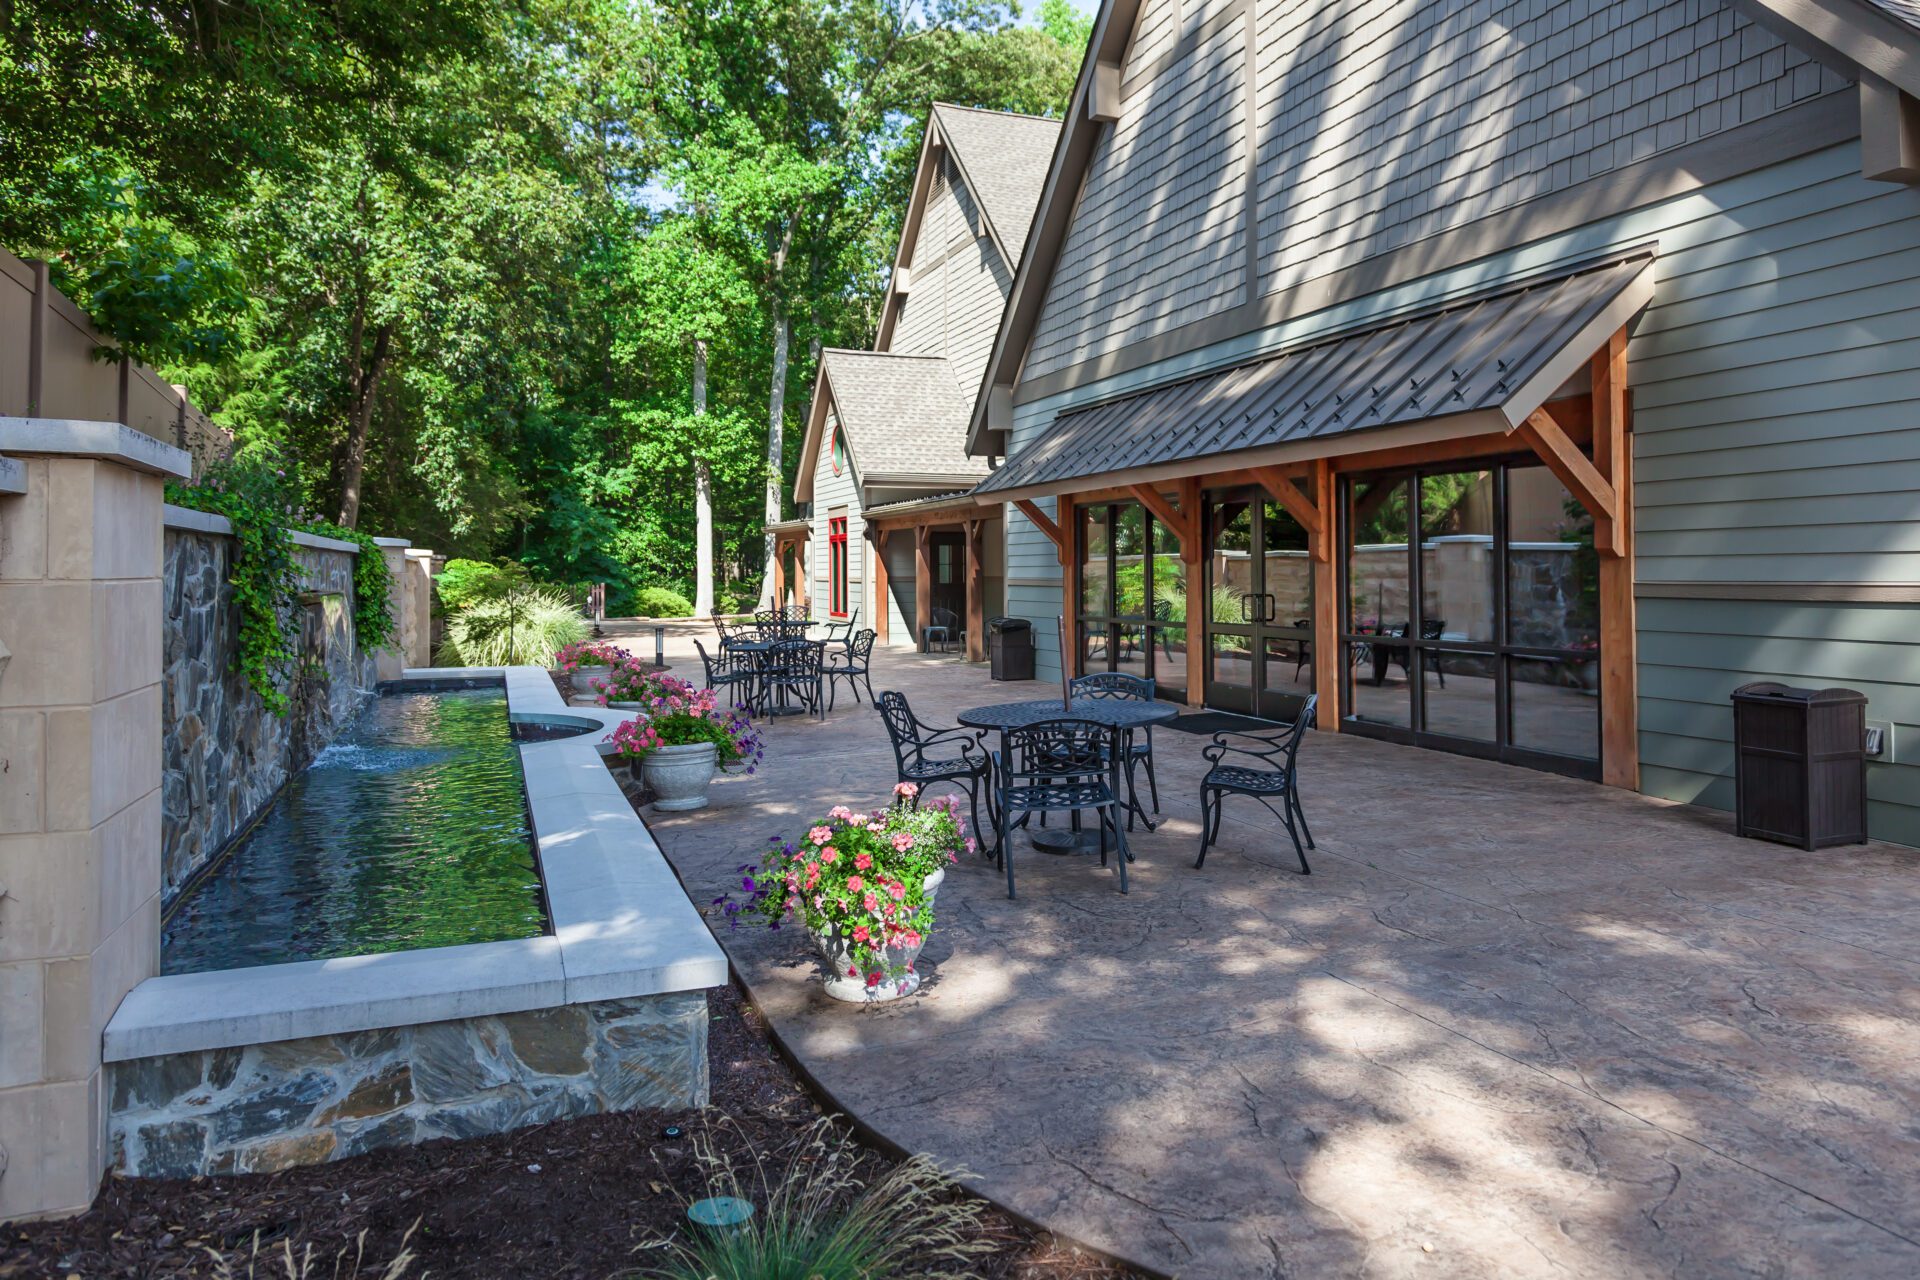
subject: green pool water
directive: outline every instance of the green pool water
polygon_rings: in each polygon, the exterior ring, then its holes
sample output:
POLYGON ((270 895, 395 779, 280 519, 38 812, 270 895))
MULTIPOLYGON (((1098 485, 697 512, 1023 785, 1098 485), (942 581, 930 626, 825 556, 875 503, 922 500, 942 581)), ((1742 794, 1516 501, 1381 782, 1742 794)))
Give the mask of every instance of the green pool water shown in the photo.
POLYGON ((544 932, 546 925, 517 749, 511 738, 504 690, 490 689, 388 694, 374 699, 357 722, 282 791, 261 821, 168 915, 163 934, 162 972, 182 973, 530 937, 544 932))

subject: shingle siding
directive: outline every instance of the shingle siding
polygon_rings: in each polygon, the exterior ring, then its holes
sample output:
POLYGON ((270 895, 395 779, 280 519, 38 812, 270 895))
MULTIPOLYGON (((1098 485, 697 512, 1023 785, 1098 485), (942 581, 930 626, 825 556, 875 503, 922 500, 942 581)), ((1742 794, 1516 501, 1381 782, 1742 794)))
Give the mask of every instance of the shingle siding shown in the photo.
POLYGON ((1348 5, 1271 0, 1259 6, 1257 95, 1261 132, 1259 183, 1261 289, 1270 292, 1311 278, 1845 87, 1846 82, 1721 5, 1692 0, 1595 4, 1533 0, 1469 5, 1370 0, 1348 5))
POLYGON ((1246 135, 1244 39, 1235 25, 1205 40, 1125 102, 1119 121, 1101 133, 1028 355, 1027 376, 1039 375, 1219 311, 1241 300, 1245 286, 1245 191, 1246 135))
MULTIPOLYGON (((837 420, 829 412, 817 462, 811 518, 811 556, 812 606, 815 616, 827 616, 831 601, 830 581, 829 522, 836 514, 844 514, 848 520, 848 592, 853 601, 865 601, 865 544, 862 505, 851 463, 837 475, 833 471, 831 450, 837 420)), ((863 618, 869 616, 863 606, 863 618)))
POLYGON ((950 156, 942 156, 913 252, 913 283, 886 350, 901 355, 938 355, 947 357, 957 390, 969 405, 977 391, 1013 280, 990 239, 975 233, 982 225, 978 206, 950 156))

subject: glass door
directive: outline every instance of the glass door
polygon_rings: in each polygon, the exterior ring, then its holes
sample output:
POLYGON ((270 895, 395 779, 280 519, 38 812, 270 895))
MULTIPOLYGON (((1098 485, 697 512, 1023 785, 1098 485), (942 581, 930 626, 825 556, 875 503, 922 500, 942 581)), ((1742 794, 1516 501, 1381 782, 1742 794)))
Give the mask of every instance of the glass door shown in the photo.
POLYGON ((1377 736, 1590 777, 1598 774, 1598 639, 1597 572, 1590 518, 1548 471, 1527 459, 1501 459, 1482 464, 1368 474, 1343 484, 1345 715, 1354 728, 1377 736))
POLYGON ((1207 705, 1267 719, 1291 720, 1312 688, 1313 573, 1305 531, 1279 504, 1266 500, 1255 490, 1216 496, 1207 507, 1208 548, 1207 705))

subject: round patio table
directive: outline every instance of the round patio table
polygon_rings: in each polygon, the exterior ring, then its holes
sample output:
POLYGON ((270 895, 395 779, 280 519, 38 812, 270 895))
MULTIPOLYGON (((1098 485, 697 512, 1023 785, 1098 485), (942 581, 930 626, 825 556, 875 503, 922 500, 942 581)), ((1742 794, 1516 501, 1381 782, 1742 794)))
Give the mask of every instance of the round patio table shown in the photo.
MULTIPOLYGON (((955 719, 966 727, 999 731, 1001 741, 998 759, 1008 758, 1007 731, 1055 719, 1079 719, 1101 724, 1109 730, 1110 787, 1116 799, 1122 795, 1120 766, 1123 755, 1123 739, 1126 731, 1172 720, 1179 710, 1171 703, 1104 698, 1075 697, 1069 710, 1058 697, 977 707, 961 711, 955 719)), ((1031 835, 1032 846, 1044 852, 1062 854, 1097 850, 1101 841, 1097 832, 1043 829, 1031 835)), ((1154 824, 1129 796, 1125 803, 1151 831, 1154 824)))
MULTIPOLYGON (((764 716, 773 717, 801 714, 804 708, 790 704, 787 689, 783 686, 778 689, 776 699, 768 700, 763 683, 753 699, 756 711, 764 716)), ((769 660, 778 642, 772 640, 744 639, 730 643, 729 650, 749 655, 763 682, 769 660)))

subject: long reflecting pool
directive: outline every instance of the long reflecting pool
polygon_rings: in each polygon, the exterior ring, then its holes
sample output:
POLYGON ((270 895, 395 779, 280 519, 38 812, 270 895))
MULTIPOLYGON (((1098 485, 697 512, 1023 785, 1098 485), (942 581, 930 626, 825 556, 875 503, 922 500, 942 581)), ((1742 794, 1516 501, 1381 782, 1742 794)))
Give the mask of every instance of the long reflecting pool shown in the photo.
POLYGON ((359 720, 286 787, 257 826, 169 913, 163 933, 162 972, 171 974, 531 937, 546 929, 518 751, 511 736, 503 688, 389 694, 374 699, 359 720))

